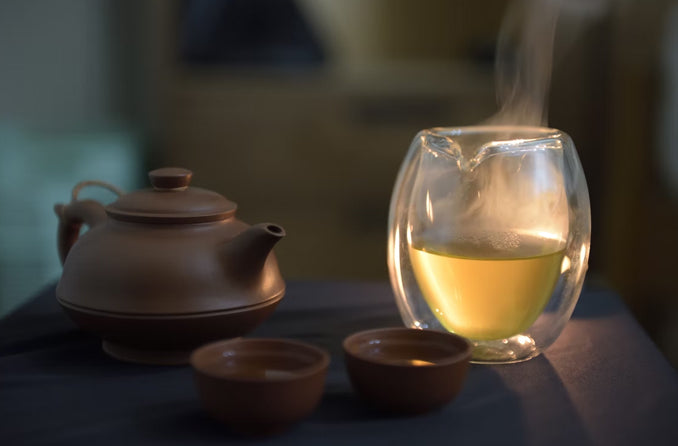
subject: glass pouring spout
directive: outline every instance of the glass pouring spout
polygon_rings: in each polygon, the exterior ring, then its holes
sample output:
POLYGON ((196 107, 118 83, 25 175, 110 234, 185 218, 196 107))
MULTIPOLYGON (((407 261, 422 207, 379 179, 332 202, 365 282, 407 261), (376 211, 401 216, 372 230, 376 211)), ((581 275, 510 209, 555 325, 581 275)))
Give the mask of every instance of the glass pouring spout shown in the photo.
POLYGON ((457 160, 457 165, 460 170, 471 171, 487 159, 498 154, 509 155, 518 155, 528 152, 548 150, 562 150, 563 146, 561 139, 563 134, 559 130, 541 127, 523 126, 480 126, 468 128, 477 130, 463 131, 458 128, 453 129, 440 127, 424 130, 419 133, 418 137, 422 146, 446 156, 450 156, 457 160), (495 134, 492 141, 487 141, 485 132, 491 132, 495 134))

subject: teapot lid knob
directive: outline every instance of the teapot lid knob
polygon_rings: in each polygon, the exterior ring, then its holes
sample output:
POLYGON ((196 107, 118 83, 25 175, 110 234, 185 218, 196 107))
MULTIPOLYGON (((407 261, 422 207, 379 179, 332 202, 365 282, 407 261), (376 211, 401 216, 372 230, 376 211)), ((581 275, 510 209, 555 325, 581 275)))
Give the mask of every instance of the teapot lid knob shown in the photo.
POLYGON ((160 168, 149 172, 150 181, 154 189, 159 190, 182 190, 187 188, 192 178, 192 172, 188 169, 172 167, 165 168, 160 168))

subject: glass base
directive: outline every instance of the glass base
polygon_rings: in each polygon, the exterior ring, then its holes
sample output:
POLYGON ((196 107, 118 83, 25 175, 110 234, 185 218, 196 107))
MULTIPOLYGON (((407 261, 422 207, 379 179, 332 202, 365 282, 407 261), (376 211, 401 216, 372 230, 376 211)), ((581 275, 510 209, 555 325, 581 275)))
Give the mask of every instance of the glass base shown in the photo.
POLYGON ((471 341, 474 347, 471 359, 471 363, 482 364, 506 364, 526 361, 535 357, 541 353, 533 338, 528 335, 520 334, 505 339, 485 341, 471 341))

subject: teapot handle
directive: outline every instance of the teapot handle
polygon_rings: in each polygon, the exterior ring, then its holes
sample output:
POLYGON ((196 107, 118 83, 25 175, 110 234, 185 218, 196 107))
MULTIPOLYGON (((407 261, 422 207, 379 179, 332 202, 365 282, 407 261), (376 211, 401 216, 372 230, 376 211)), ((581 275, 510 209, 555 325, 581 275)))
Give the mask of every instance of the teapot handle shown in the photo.
POLYGON ((62 264, 64 263, 68 253, 79 237, 80 231, 83 223, 88 225, 91 228, 103 223, 108 219, 103 205, 96 201, 91 199, 81 200, 77 199, 79 192, 86 186, 94 185, 103 187, 120 196, 124 193, 118 188, 105 182, 90 180, 78 183, 73 189, 71 203, 67 204, 56 204, 54 207, 55 212, 59 219, 57 238, 59 256, 62 264))

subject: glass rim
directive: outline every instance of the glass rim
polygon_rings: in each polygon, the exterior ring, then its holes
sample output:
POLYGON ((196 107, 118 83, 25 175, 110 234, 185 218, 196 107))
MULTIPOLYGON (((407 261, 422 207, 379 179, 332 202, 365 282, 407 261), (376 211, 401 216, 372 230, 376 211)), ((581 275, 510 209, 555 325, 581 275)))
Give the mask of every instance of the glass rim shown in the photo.
POLYGON ((490 135, 497 133, 508 132, 517 134, 511 139, 531 139, 558 138, 567 134, 563 131, 555 128, 544 126, 522 125, 470 125, 468 126, 438 126, 422 130, 424 132, 444 136, 479 135, 485 134, 490 135))

